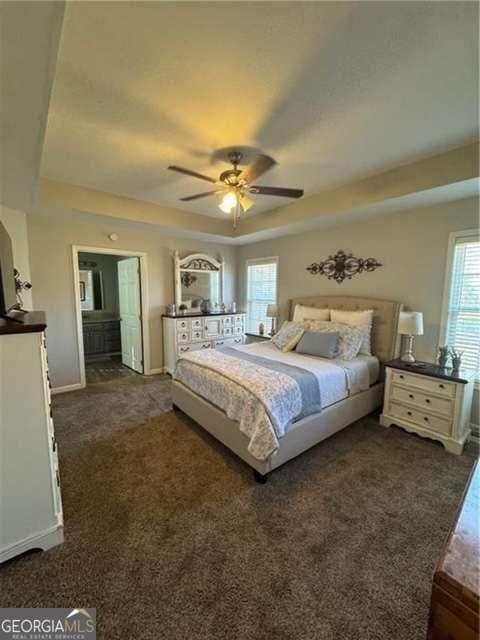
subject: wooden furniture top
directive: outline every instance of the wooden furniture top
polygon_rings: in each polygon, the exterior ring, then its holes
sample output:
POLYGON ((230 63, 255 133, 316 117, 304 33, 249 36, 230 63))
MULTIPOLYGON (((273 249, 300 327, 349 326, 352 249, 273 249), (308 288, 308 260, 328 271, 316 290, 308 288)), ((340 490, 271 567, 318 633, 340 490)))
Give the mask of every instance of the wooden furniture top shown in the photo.
POLYGON ((463 500, 435 573, 435 582, 440 585, 447 591, 467 604, 474 611, 478 612, 479 604, 480 536, 480 521, 478 515, 478 511, 480 496, 480 466, 477 460, 466 489, 463 500))
POLYGON ((23 314, 16 314, 16 320, 0 317, 0 335, 6 335, 28 333, 41 332, 45 330, 46 326, 46 320, 45 313, 41 311, 33 311, 23 314))
POLYGON ((385 363, 385 366, 405 371, 414 374, 423 375, 451 381, 459 383, 466 384, 475 376, 476 371, 472 369, 463 369, 455 370, 451 368, 443 368, 436 364, 418 361, 414 363, 405 362, 400 359, 394 359, 385 363))

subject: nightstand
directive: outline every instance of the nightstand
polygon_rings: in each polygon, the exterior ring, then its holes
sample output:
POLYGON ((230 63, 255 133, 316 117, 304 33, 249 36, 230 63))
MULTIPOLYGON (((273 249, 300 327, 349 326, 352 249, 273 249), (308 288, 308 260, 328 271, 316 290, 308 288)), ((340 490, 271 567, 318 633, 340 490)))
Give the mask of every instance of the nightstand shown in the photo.
POLYGON ((430 363, 418 363, 412 364, 396 359, 386 363, 386 374, 383 411, 379 422, 386 427, 394 424, 410 432, 414 432, 421 436, 441 441, 447 451, 460 455, 470 432, 470 417, 475 375, 475 370, 459 370, 445 369, 430 363))
POLYGON ((255 342, 266 341, 271 340, 271 336, 267 334, 260 334, 252 332, 245 332, 246 340, 247 344, 255 342))

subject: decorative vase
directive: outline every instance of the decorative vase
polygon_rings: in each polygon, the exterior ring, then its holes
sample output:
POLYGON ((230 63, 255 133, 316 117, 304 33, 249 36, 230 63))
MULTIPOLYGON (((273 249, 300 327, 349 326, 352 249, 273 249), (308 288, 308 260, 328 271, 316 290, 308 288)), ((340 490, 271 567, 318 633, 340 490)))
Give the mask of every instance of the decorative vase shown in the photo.
POLYGON ((439 356, 438 361, 438 363, 439 367, 444 368, 446 367, 448 359, 448 356, 446 355, 444 356, 439 356))
POLYGON ((460 357, 453 357, 452 360, 452 366, 453 370, 459 370, 461 367, 461 362, 462 362, 460 357))

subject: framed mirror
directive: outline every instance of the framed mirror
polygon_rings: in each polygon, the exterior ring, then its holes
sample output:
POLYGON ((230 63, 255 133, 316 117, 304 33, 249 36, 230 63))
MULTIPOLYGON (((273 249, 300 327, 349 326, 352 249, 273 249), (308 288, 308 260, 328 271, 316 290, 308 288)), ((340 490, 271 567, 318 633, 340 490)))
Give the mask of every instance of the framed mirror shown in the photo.
POLYGON ((89 269, 79 269, 80 293, 81 310, 84 311, 103 310, 103 289, 102 272, 89 269))
POLYGON ((223 303, 223 260, 218 260, 207 254, 195 253, 181 259, 176 251, 174 255, 175 267, 175 302, 178 312, 180 305, 184 305, 188 310, 200 311, 200 305, 203 300, 210 300, 212 305, 223 303))

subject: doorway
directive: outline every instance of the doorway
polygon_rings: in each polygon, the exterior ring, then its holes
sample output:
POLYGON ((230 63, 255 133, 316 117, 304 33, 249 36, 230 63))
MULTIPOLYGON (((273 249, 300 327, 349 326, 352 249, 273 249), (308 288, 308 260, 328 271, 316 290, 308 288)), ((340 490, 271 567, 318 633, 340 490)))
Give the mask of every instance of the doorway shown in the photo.
POLYGON ((146 269, 146 257, 145 253, 90 247, 73 246, 73 267, 78 344, 79 368, 82 387, 95 382, 104 382, 127 377, 150 373, 148 341, 146 269))

